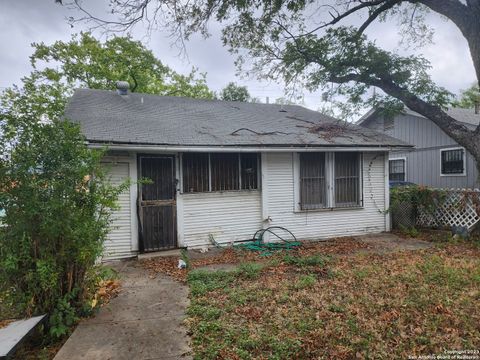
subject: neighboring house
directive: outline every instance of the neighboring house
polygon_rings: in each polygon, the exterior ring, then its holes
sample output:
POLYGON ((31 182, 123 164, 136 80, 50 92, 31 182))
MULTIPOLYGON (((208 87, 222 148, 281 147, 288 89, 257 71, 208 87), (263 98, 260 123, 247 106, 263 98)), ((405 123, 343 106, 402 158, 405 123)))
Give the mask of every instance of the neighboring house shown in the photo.
POLYGON ((256 230, 270 226, 281 226, 290 230, 300 239, 315 239, 389 231, 389 217, 385 211, 389 207, 388 168, 388 150, 410 148, 407 143, 355 125, 346 126, 334 119, 299 106, 246 103, 134 94, 125 94, 109 91, 81 89, 76 91, 68 105, 66 117, 80 125, 91 147, 108 145, 109 152, 105 160, 110 169, 112 182, 119 183, 127 179, 151 178, 152 183, 131 186, 130 191, 120 196, 120 209, 115 212, 113 228, 105 245, 105 258, 131 257, 140 252, 155 251, 180 247, 198 248, 210 246, 212 237, 221 245, 251 239, 256 230))
MULTIPOLYGON (((373 130, 379 131, 414 145, 414 151, 394 151, 390 153, 389 170, 391 180, 406 181, 438 188, 476 188, 480 186, 478 180, 478 173, 473 156, 445 133, 435 124, 430 120, 410 110, 391 118, 386 118, 375 110, 371 110, 356 123, 360 125, 373 130)), ((476 113, 474 109, 467 109, 453 108, 448 111, 449 115, 473 130, 480 122, 480 114, 476 113)))

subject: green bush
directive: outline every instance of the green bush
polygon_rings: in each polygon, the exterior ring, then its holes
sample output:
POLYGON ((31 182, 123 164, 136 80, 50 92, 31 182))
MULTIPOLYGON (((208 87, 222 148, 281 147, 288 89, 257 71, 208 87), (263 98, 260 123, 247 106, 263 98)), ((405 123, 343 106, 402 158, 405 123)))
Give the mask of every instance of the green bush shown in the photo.
POLYGON ((22 316, 46 313, 50 314, 51 335, 58 336, 65 334, 68 327, 76 321, 77 315, 86 299, 85 284, 87 274, 101 254, 103 242, 109 230, 111 210, 115 208, 118 195, 127 189, 129 183, 115 188, 108 183, 106 169, 100 164, 104 151, 88 149, 78 126, 66 121, 57 120, 44 122, 37 122, 29 117, 27 111, 19 115, 18 107, 12 107, 0 120, 0 150, 10 156, 0 156, 0 208, 5 210, 4 227, 0 233, 0 297, 8 297, 8 302, 16 305, 17 313, 22 316))
POLYGON ((407 186, 403 187, 395 187, 390 190, 390 206, 392 210, 404 203, 411 203, 415 208, 422 207, 426 212, 433 213, 437 207, 443 204, 447 197, 447 190, 430 188, 423 186, 407 186))

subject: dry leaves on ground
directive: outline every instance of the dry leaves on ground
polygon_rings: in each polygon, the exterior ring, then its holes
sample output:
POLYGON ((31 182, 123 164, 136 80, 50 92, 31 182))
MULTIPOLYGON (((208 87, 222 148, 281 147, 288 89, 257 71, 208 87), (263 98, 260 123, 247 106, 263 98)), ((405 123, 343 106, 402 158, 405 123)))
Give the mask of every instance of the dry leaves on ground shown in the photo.
POLYGON ((94 296, 92 303, 92 308, 99 304, 103 306, 109 303, 111 299, 116 297, 120 291, 120 281, 116 279, 110 279, 108 280, 104 280, 100 281, 98 288, 94 296))
MULTIPOLYGON (((480 298, 480 248, 465 244, 454 244, 417 251, 405 251, 387 254, 357 253, 363 246, 350 241, 330 246, 318 245, 300 249, 298 253, 307 256, 318 254, 340 254, 332 262, 316 266, 268 262, 257 278, 232 277, 227 286, 213 284, 212 277, 204 276, 204 285, 199 284, 200 278, 195 279, 197 291, 193 291, 188 322, 192 336, 193 349, 197 357, 204 359, 229 359, 242 358, 245 354, 254 359, 278 358, 283 359, 334 359, 371 358, 386 359, 442 353, 444 349, 475 349, 480 347, 480 314, 477 309, 480 298)), ((218 277, 219 282, 225 282, 225 278, 218 277)))
POLYGON ((15 321, 15 319, 7 319, 5 320, 0 320, 0 329, 6 327, 11 323, 15 321))
POLYGON ((217 264, 237 264, 243 262, 264 262, 270 259, 280 258, 287 254, 296 254, 302 256, 306 256, 318 254, 331 255, 339 255, 352 254, 361 250, 371 249, 371 245, 364 243, 352 237, 332 239, 328 241, 316 242, 305 242, 302 246, 295 250, 277 252, 268 257, 262 256, 256 252, 232 248, 226 248, 218 252, 214 252, 211 256, 208 252, 201 258, 190 259, 190 269, 177 269, 179 256, 159 257, 144 260, 140 261, 142 265, 151 272, 151 276, 155 276, 156 273, 161 273, 169 275, 178 281, 185 282, 189 270, 205 266, 217 264))

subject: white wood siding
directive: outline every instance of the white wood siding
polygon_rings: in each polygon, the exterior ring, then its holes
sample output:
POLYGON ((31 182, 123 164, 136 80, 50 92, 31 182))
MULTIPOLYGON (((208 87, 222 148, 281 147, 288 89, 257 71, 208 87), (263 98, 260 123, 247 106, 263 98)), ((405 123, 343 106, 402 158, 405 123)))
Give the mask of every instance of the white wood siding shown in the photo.
POLYGON ((345 209, 310 211, 295 211, 294 188, 294 153, 278 153, 276 154, 267 154, 267 161, 261 166, 266 166, 266 184, 268 188, 267 206, 270 219, 269 226, 280 226, 285 227, 294 233, 298 239, 317 239, 350 235, 357 235, 367 233, 377 233, 387 230, 386 216, 381 212, 385 210, 385 153, 364 153, 363 160, 363 181, 364 207, 360 209, 345 209))
MULTIPOLYGON (((131 189, 119 195, 118 201, 119 209, 113 211, 112 218, 111 229, 104 244, 104 251, 102 260, 110 260, 131 257, 136 255, 136 251, 132 251, 132 215, 134 214, 135 202, 132 203, 131 189)), ((129 162, 116 162, 114 163, 104 163, 109 173, 109 181, 115 185, 119 185, 129 178, 131 169, 129 162)))
POLYGON ((253 234, 262 227, 261 195, 261 191, 256 191, 221 192, 188 194, 178 194, 181 205, 178 209, 179 213, 179 237, 182 241, 182 245, 190 248, 210 246, 209 234, 213 235, 214 239, 218 242, 228 244, 234 241, 244 240, 252 238, 253 234))

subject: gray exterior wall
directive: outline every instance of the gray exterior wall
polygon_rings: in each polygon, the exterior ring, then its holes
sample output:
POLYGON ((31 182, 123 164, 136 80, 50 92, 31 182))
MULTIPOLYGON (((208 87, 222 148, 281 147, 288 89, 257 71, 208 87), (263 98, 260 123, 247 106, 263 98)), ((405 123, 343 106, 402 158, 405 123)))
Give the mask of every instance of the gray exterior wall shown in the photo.
POLYGON ((363 126, 382 132, 416 146, 414 150, 409 152, 390 152, 390 159, 401 158, 406 158, 406 181, 412 182, 421 185, 442 188, 479 188, 478 174, 473 157, 470 153, 466 152, 466 174, 445 176, 440 173, 441 162, 440 157, 440 150, 445 149, 459 147, 459 145, 431 121, 425 118, 412 115, 397 115, 394 119, 393 126, 384 123, 383 117, 379 116, 374 116, 364 121, 363 126))

